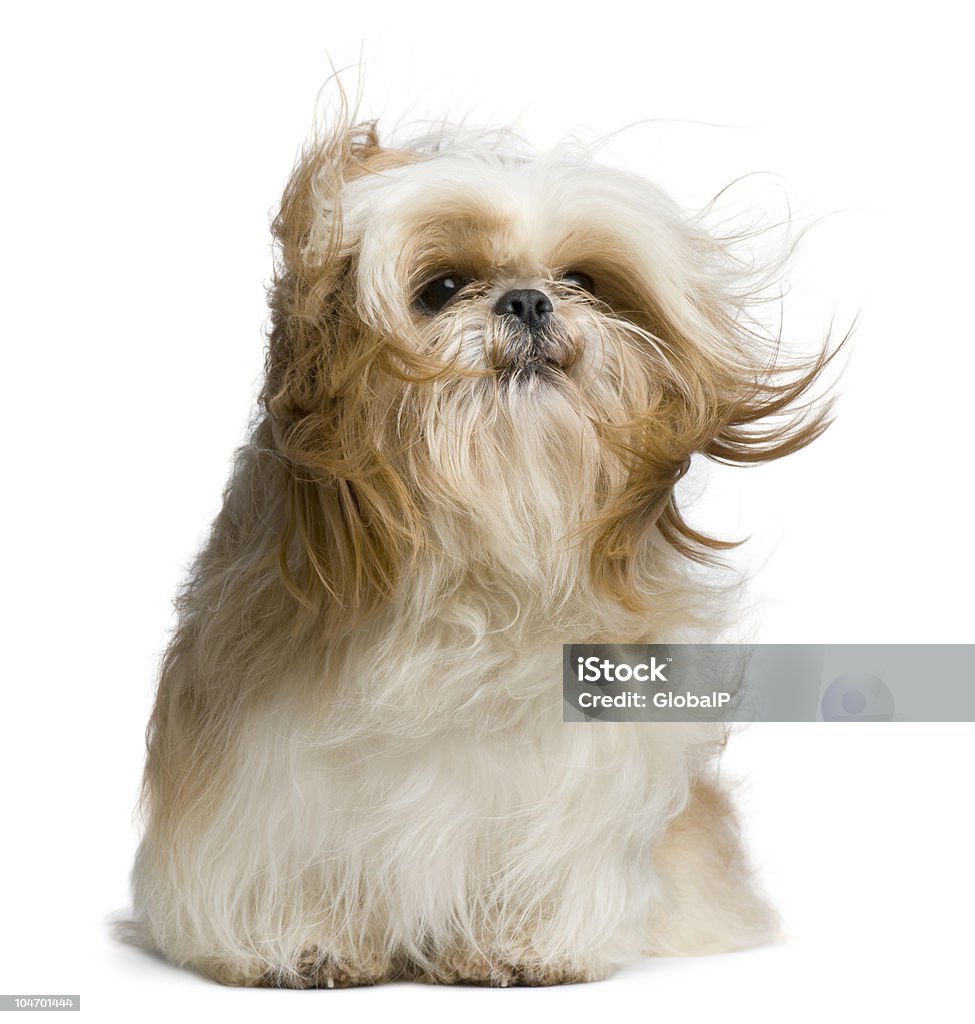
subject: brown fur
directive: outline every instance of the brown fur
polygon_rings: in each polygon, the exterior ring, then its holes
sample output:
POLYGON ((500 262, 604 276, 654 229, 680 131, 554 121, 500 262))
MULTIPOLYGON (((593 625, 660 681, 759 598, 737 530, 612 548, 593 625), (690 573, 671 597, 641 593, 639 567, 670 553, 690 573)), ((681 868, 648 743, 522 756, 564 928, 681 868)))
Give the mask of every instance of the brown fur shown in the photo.
MULTIPOLYGON (((829 401, 813 402, 815 387, 838 349, 827 340, 812 358, 789 361, 749 314, 756 296, 724 287, 711 265, 730 261, 725 245, 704 232, 683 232, 680 259, 697 270, 680 294, 656 289, 645 268, 597 223, 581 224, 543 259, 525 256, 503 216, 475 197, 459 197, 420 217, 398 255, 396 296, 388 296, 382 324, 365 307, 355 239, 344 229, 341 198, 351 184, 377 180, 436 155, 380 146, 374 124, 346 125, 309 145, 295 169, 273 226, 277 250, 265 381, 251 443, 240 453, 219 516, 178 600, 179 626, 165 656, 150 728, 142 801, 153 830, 140 855, 139 875, 167 914, 153 942, 182 949, 181 938, 209 909, 179 903, 184 890, 200 891, 198 853, 217 813, 248 769, 247 727, 301 706, 311 721, 325 722, 334 680, 347 678, 357 637, 367 636, 421 565, 430 571, 430 605, 454 592, 491 612, 484 629, 499 634, 509 599, 519 610, 541 599, 553 636, 583 623, 591 640, 640 641, 690 609, 678 600, 657 601, 662 584, 678 590, 677 555, 704 560, 731 543, 704 536, 686 523, 673 490, 695 454, 734 465, 762 462, 794 452, 818 437, 829 421, 829 401), (434 389, 476 378, 494 387, 496 364, 509 357, 501 330, 487 343, 487 368, 461 365, 438 349, 439 331, 410 312, 409 299, 431 274, 444 266, 490 277, 536 274, 577 316, 598 319, 618 366, 620 409, 609 410, 572 378, 602 458, 585 498, 592 513, 568 526, 587 572, 580 597, 526 583, 520 595, 488 555, 441 550, 430 509, 465 526, 477 527, 477 497, 492 481, 464 480, 475 501, 444 479, 424 447, 434 389), (558 282, 562 271, 582 270, 601 281, 599 297, 578 297, 558 282)), ((225 983, 308 986, 374 983, 408 969, 365 929, 356 953, 296 945, 288 962, 268 965, 252 950, 243 962, 202 956, 192 948, 179 955, 225 983)), ((417 968, 428 980, 546 985, 601 976, 602 965, 538 960, 531 949, 478 951, 462 943, 417 968)), ((660 852, 662 869, 680 894, 683 846, 738 849, 719 801, 703 781, 660 852)), ((565 333, 557 387, 566 386, 582 357, 578 340, 565 333)), ((569 458, 548 437, 550 463, 569 476, 569 458)), ((524 643, 536 642, 542 626, 518 623, 524 643)), ((305 895, 312 918, 325 897, 312 886, 305 895)), ((448 628, 435 621, 430 628, 439 639, 448 628)))

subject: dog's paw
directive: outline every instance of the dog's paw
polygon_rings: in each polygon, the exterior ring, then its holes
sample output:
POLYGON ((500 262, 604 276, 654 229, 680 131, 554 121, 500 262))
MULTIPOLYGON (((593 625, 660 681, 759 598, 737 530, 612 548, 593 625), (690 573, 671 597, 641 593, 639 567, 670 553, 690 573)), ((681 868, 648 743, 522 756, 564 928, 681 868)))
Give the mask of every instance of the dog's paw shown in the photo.
POLYGON ((523 960, 514 962, 504 957, 495 957, 476 951, 456 951, 443 954, 427 965, 416 969, 413 976, 417 980, 433 984, 478 985, 500 988, 550 986, 581 983, 602 980, 612 972, 612 968, 574 963, 552 963, 523 960))
POLYGON ((390 979, 392 968, 390 960, 377 954, 361 955, 355 958, 336 958, 313 948, 303 952, 297 963, 290 970, 269 972, 265 986, 299 989, 326 989, 345 988, 374 985, 390 979))
POLYGON ((195 965, 202 974, 224 985, 240 987, 263 987, 301 989, 330 989, 374 985, 389 979, 393 973, 391 962, 377 955, 370 955, 338 959, 314 949, 304 950, 295 963, 271 967, 265 962, 253 961, 241 962, 210 959, 200 961, 195 965))
POLYGON ((507 968, 511 976, 510 985, 538 987, 586 983, 603 980, 612 973, 612 969, 594 966, 555 963, 533 964, 513 964, 507 968))

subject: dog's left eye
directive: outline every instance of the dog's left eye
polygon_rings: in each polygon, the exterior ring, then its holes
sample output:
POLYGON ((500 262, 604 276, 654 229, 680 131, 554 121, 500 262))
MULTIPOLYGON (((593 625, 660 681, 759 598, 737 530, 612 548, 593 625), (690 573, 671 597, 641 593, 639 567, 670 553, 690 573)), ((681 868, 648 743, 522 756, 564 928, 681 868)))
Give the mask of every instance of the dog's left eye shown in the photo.
POLYGON ((561 277, 561 282, 574 287, 593 295, 595 287, 593 279, 587 274, 579 272, 569 272, 561 277))
POLYGON ((444 309, 472 279, 451 273, 440 277, 426 284, 417 296, 416 303, 425 313, 436 313, 444 309))

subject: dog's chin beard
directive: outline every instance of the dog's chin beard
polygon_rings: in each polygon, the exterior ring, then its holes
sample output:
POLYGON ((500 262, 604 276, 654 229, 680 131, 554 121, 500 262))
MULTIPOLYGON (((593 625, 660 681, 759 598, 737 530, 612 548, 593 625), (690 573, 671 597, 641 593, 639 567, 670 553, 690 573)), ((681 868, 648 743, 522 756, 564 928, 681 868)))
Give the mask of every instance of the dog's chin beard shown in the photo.
POLYGON ((539 356, 533 357, 508 364, 499 368, 497 372, 497 379, 502 387, 508 389, 538 385, 554 385, 565 380, 564 368, 556 361, 539 356))
POLYGON ((525 331, 516 336, 507 344, 502 358, 497 365, 496 373, 499 384, 506 389, 544 385, 556 385, 566 380, 566 371, 574 360, 574 355, 566 339, 548 332, 533 332, 525 331))

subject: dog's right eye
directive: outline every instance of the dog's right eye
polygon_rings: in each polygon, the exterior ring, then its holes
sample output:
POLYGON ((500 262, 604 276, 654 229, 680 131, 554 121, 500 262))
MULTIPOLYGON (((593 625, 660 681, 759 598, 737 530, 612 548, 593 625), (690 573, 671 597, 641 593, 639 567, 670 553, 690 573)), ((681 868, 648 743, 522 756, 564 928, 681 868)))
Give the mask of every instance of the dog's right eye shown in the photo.
POLYGON ((417 295, 416 304, 424 313, 434 314, 444 309, 472 279, 451 273, 437 278, 426 284, 417 295))

